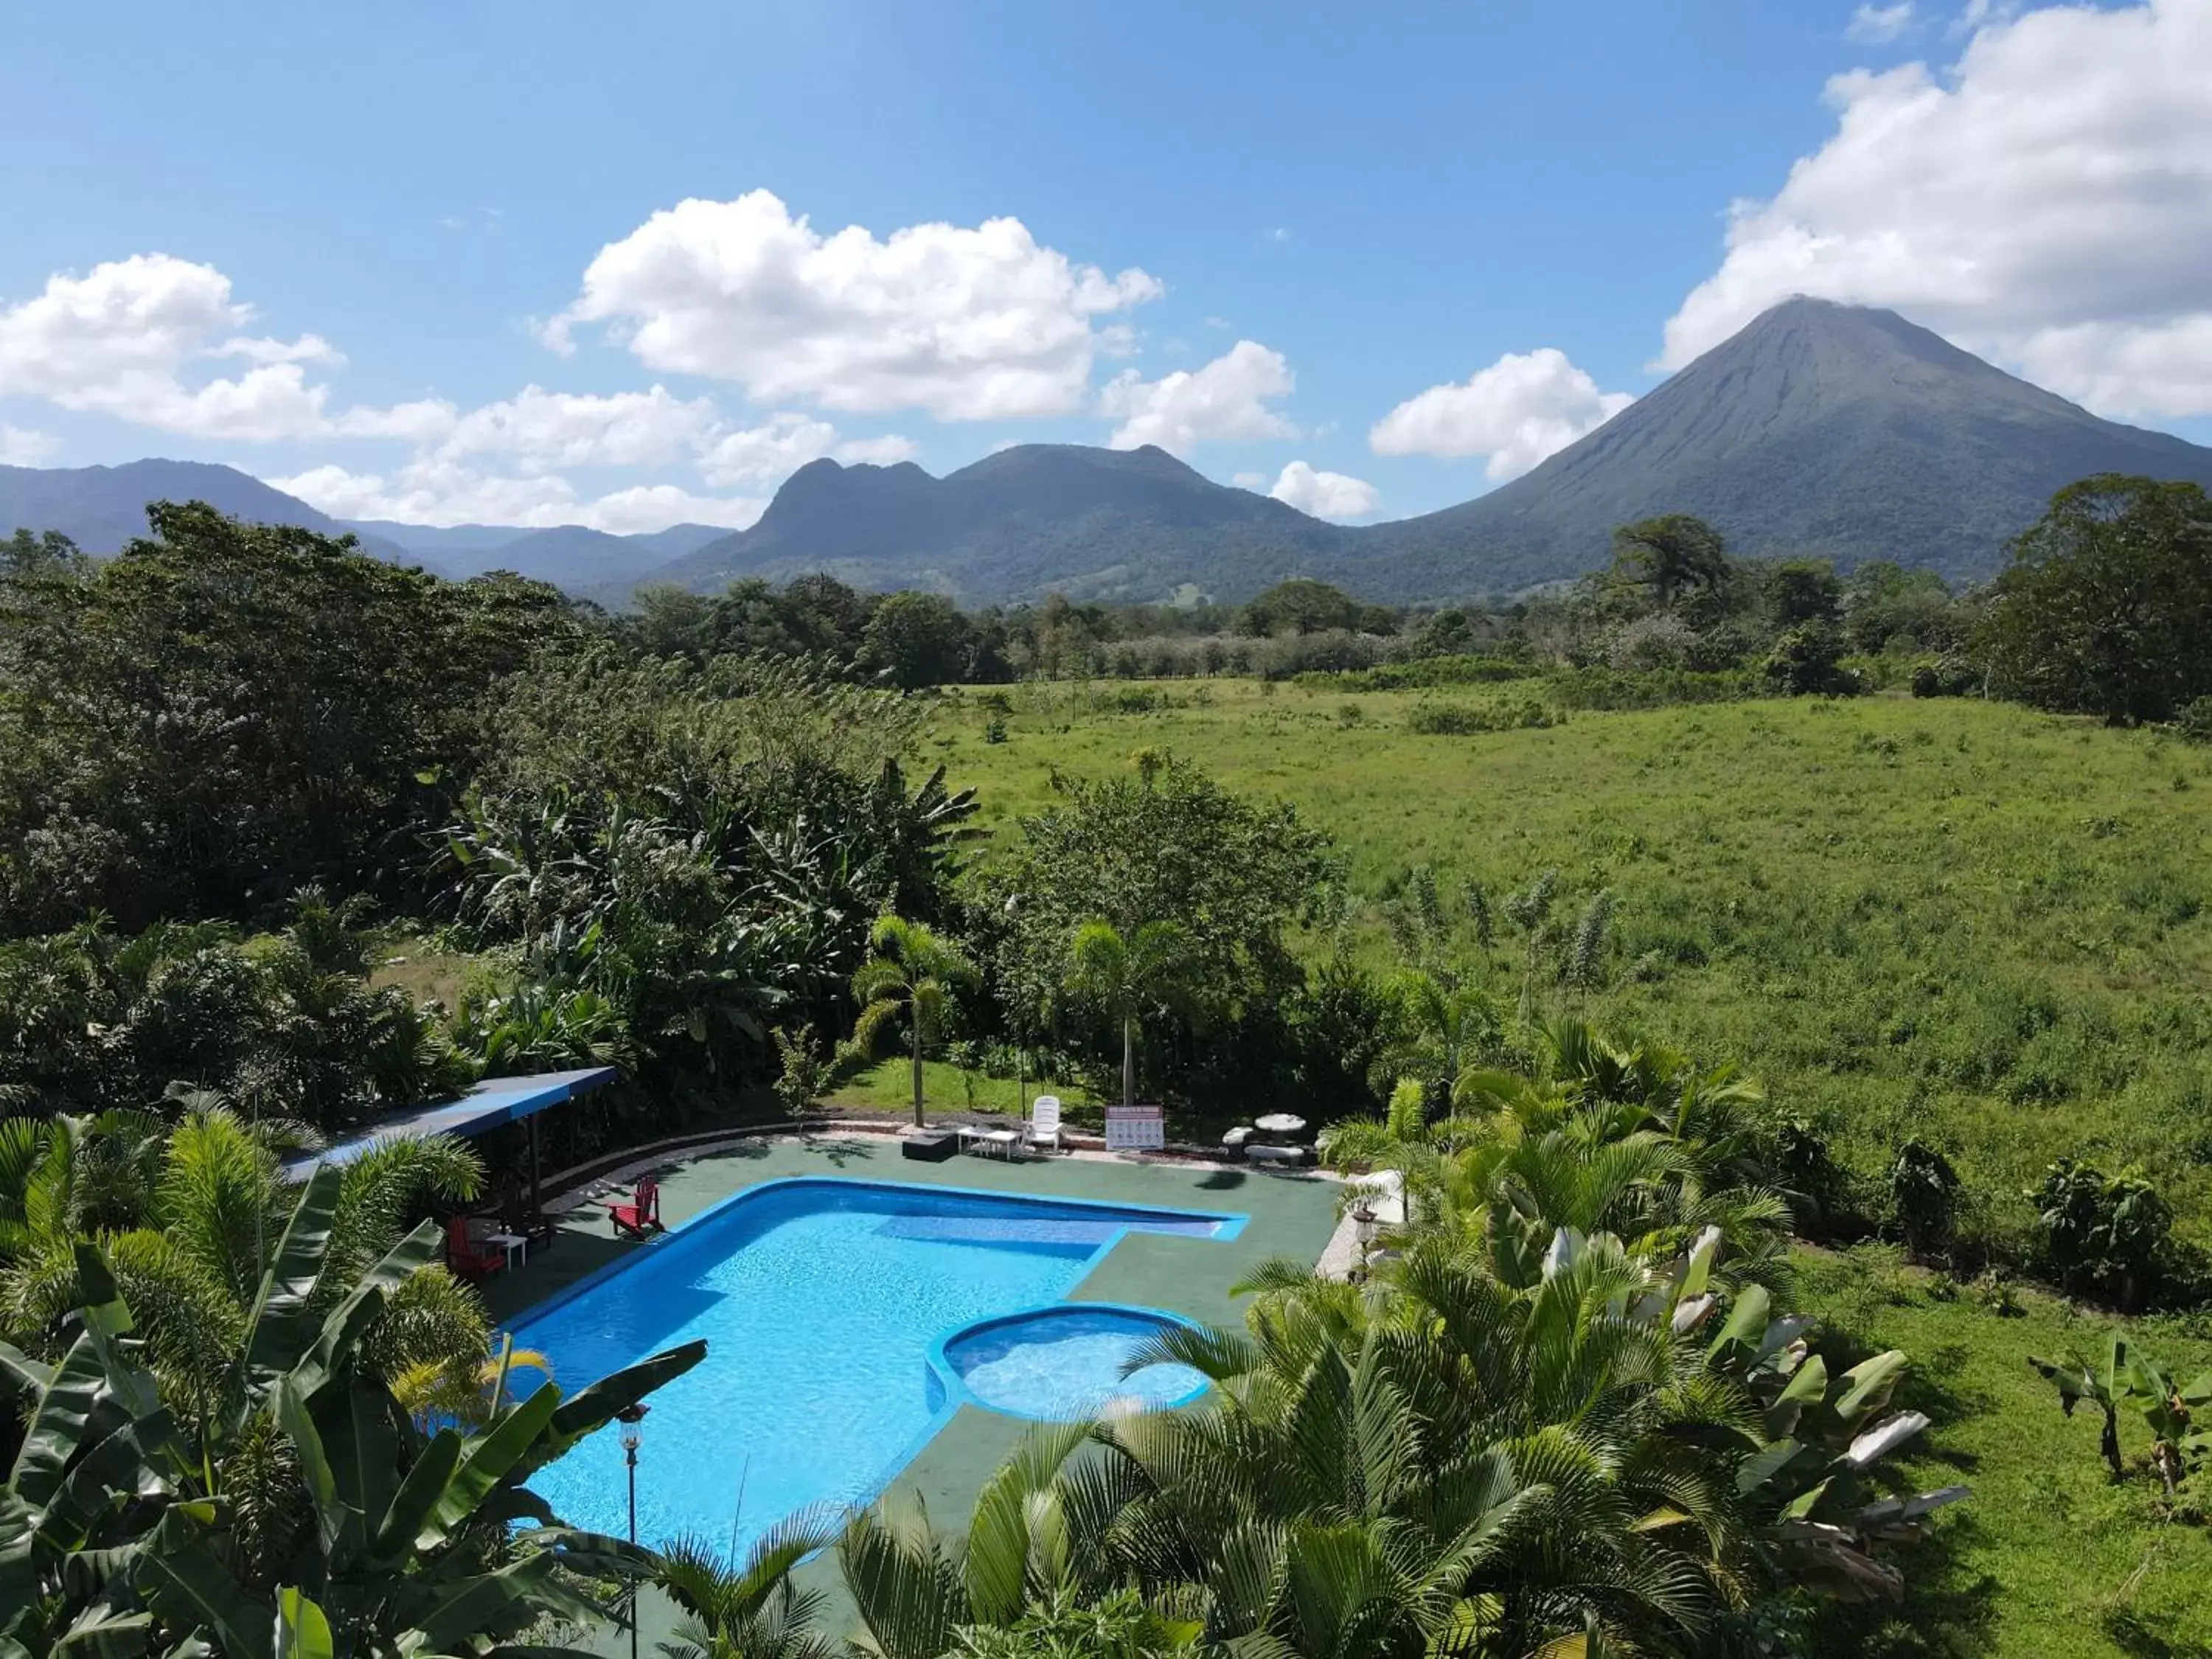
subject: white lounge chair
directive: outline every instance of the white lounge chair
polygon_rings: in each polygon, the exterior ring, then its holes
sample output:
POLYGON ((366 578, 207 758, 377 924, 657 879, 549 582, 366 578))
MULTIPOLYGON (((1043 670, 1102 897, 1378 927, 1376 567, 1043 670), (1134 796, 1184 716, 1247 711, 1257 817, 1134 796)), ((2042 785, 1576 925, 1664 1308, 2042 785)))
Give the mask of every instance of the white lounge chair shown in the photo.
POLYGON ((1048 1145, 1055 1152, 1061 1148, 1061 1103, 1056 1096, 1044 1095, 1036 1097, 1024 1132, 1024 1144, 1030 1146, 1048 1145))

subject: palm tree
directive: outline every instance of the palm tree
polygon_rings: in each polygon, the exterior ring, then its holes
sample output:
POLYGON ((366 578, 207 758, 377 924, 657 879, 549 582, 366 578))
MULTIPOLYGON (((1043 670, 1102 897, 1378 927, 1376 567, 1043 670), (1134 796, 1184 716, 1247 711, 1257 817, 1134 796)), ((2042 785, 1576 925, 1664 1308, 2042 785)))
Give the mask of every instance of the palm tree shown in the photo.
POLYGON ((656 1581, 687 1616, 660 1650, 670 1659, 840 1659, 841 1647, 808 1627, 821 1616, 825 1598, 819 1589, 799 1589, 791 1575, 807 1557, 835 1542, 840 1531, 835 1516, 827 1510, 803 1510, 782 1521, 756 1541, 742 1562, 718 1554, 701 1539, 685 1535, 661 1548, 656 1581))
POLYGON ((975 984, 978 976, 972 963, 957 945, 940 939, 924 924, 887 915, 878 919, 870 936, 871 957, 854 976, 851 989, 863 1008, 853 1039, 865 1051, 872 1050, 877 1032, 902 1011, 908 1018, 912 1068, 914 1124, 918 1128, 925 1125, 923 1054, 930 1030, 939 1024, 953 987, 975 984))
MULTIPOLYGON (((55 1119, 35 1156, 26 1156, 25 1135, 11 1127, 0 1136, 0 1333, 35 1352, 55 1352, 67 1340, 66 1316, 81 1303, 79 1244, 98 1240, 130 1304, 167 1398, 204 1433, 213 1420, 235 1409, 246 1388, 250 1338, 266 1276, 298 1195, 284 1181, 270 1126, 251 1124, 209 1097, 193 1096, 166 1139, 151 1139, 143 1114, 55 1119)), ((420 1200, 465 1200, 477 1191, 482 1170, 471 1150, 447 1136, 380 1142, 346 1167, 338 1182, 315 1279, 296 1289, 312 1310, 333 1307, 350 1293, 403 1236, 420 1200)), ((362 1336, 363 1352, 388 1382, 428 1367, 452 1369, 472 1384, 489 1350, 489 1318, 474 1291, 432 1264, 390 1287, 380 1317, 362 1336)))
POLYGON ((1148 1009, 1170 1007, 1186 1001, 1190 945, 1188 934, 1176 923, 1164 921, 1142 924, 1126 937, 1105 920, 1091 920, 1078 928, 1070 943, 1065 982, 1069 990, 1103 1006, 1118 1024, 1122 1041, 1122 1103, 1134 1104, 1134 1044, 1139 1015, 1148 1009))
POLYGON ((1142 1597, 1133 1589, 1127 1565, 1109 1546, 1115 1493, 1097 1480, 1097 1466, 1076 1457, 1093 1437, 1088 1425, 1060 1424, 1034 1426, 980 1492, 963 1536, 951 1540, 933 1530, 921 1502, 890 1498, 851 1518, 836 1546, 842 1577, 864 1626, 853 1648, 864 1659, 1033 1659, 1044 1654, 1102 1659, 1190 1659, 1204 1626, 1176 1590, 1142 1597))
POLYGON ((1494 999, 1484 991, 1424 970, 1407 973, 1398 988, 1397 1009, 1401 1023, 1396 1039, 1378 1060, 1370 1080, 1386 1087, 1401 1079, 1412 1077, 1438 1086, 1440 1098, 1449 1101, 1463 1066, 1496 1047, 1504 1030, 1494 999))

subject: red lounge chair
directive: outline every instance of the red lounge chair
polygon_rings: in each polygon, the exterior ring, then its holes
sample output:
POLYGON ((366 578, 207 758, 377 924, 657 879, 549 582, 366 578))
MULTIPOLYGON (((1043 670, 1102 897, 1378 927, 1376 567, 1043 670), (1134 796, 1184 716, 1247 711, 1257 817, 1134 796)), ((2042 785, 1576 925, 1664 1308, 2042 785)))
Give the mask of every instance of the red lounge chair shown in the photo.
POLYGON ((639 1179, 632 1204, 611 1204, 608 1208, 611 1221, 616 1234, 643 1238, 649 1233, 665 1231, 659 1212, 659 1188, 656 1181, 648 1176, 639 1179))
POLYGON ((479 1243, 470 1237, 468 1227, 469 1218, 465 1213, 450 1216, 446 1224, 446 1252, 448 1268, 462 1278, 473 1281, 486 1278, 506 1265, 503 1252, 479 1243))

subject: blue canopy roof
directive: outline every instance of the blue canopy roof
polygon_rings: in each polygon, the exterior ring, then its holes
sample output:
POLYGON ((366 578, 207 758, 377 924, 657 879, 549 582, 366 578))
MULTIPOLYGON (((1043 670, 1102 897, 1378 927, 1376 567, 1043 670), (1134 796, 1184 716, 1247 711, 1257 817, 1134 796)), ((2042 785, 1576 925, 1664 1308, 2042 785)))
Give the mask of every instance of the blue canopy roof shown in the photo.
POLYGON ((303 1154, 286 1161, 283 1170, 287 1180, 301 1181, 322 1163, 342 1164, 354 1161, 380 1141, 444 1133, 470 1138, 526 1117, 611 1081, 617 1074, 612 1067, 599 1067, 532 1076, 484 1080, 458 1100, 389 1114, 358 1133, 318 1153, 303 1154))

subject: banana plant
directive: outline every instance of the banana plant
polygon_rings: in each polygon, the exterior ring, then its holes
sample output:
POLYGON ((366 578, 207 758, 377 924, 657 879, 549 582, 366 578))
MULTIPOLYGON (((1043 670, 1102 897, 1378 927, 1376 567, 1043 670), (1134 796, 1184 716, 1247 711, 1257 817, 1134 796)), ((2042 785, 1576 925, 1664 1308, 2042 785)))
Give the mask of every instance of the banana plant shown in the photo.
POLYGON ((618 1539, 564 1528, 525 1483, 532 1474, 706 1353, 697 1341, 656 1356, 566 1398, 550 1382, 469 1427, 422 1432, 374 1367, 362 1345, 391 1293, 435 1254, 438 1231, 428 1224, 405 1237, 325 1310, 314 1297, 329 1256, 337 1173, 311 1181, 264 1279, 243 1350, 246 1405, 208 1441, 187 1443, 134 1352, 129 1312, 100 1253, 81 1246, 82 1328, 62 1362, 50 1370, 0 1345, 0 1375, 33 1395, 28 1429, 0 1508, 0 1659, 50 1652, 96 1656, 220 1651, 230 1659, 391 1659, 410 1654, 482 1655, 549 1618, 587 1621, 602 1611, 583 1591, 590 1579, 631 1579, 651 1570, 652 1556, 618 1539))
POLYGON ((2212 1457, 2212 1415, 2203 1412, 2212 1402, 2212 1370, 2179 1385, 2166 1370, 2136 1349, 2124 1334, 2112 1335, 2101 1368, 2070 1352, 2063 1364, 2030 1357, 2030 1364, 2058 1389, 2063 1412, 2069 1416, 2085 1401, 2102 1411, 2100 1451, 2115 1485, 2125 1478, 2118 1432, 2119 1410, 2125 1405, 2139 1410, 2153 1436, 2151 1462, 2171 1501, 2181 1480, 2212 1457))
POLYGON ((1873 1495, 1870 1476, 1876 1465, 1929 1427, 1923 1413, 1887 1409, 1908 1362, 1902 1351, 1887 1350, 1832 1378, 1825 1358, 1811 1352, 1804 1338, 1812 1322, 1802 1316, 1772 1317, 1769 1291, 1755 1284, 1742 1288, 1706 1355, 1707 1368, 1736 1380, 1761 1407, 1761 1445, 1737 1466, 1738 1492, 1765 1517, 1762 1541, 1788 1577, 1848 1600, 1901 1597, 1904 1580, 1896 1566, 1876 1554, 1877 1547, 1917 1541, 1928 1535, 1929 1515, 1971 1495, 1971 1488, 1955 1485, 1903 1497, 1873 1495))
POLYGON ((143 1651, 152 1623, 137 1595, 146 1543, 167 1510, 189 1494, 194 1473, 189 1449, 161 1400, 153 1374, 137 1360, 131 1316, 100 1253, 80 1244, 76 1266, 84 1300, 79 1330, 58 1364, 47 1367, 0 1343, 0 1376, 30 1401, 27 1429, 0 1499, 0 1656, 17 1659, 51 1653, 131 1654, 143 1651))

